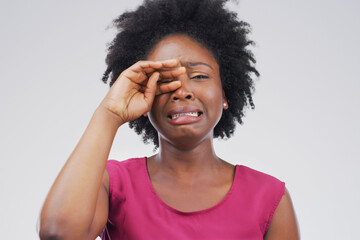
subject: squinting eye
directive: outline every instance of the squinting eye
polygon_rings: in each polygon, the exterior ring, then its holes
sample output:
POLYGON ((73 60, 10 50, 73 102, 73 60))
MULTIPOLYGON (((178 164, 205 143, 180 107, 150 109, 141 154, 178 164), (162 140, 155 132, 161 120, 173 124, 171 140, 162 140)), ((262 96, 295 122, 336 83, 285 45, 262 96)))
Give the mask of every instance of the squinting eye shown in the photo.
POLYGON ((204 75, 196 75, 192 77, 190 78, 192 79, 194 78, 199 79, 203 79, 210 78, 208 76, 204 75))
POLYGON ((163 79, 159 81, 158 80, 158 84, 167 83, 169 83, 175 80, 173 79, 163 79))

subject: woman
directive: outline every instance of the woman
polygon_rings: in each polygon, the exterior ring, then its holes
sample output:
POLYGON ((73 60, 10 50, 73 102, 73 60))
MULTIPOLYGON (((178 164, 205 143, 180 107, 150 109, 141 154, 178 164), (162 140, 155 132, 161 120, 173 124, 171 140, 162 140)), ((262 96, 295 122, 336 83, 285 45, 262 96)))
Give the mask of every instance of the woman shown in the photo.
POLYGON ((93 239, 100 234, 103 239, 285 239, 299 239, 295 216, 289 195, 283 183, 275 178, 243 166, 233 165, 219 158, 214 152, 213 137, 230 137, 234 130, 236 121, 241 123, 244 106, 248 103, 253 106, 251 95, 253 85, 251 77, 256 71, 252 64, 254 60, 251 53, 245 47, 251 43, 247 38, 248 25, 237 20, 235 15, 224 8, 225 1, 216 0, 148 0, 137 11, 124 13, 115 22, 120 31, 110 46, 107 60, 108 68, 103 78, 105 82, 111 73, 110 90, 95 112, 84 134, 57 178, 48 195, 41 213, 40 239, 93 239), (159 153, 147 158, 135 158, 120 162, 107 159, 117 129, 126 122, 139 134, 143 134, 144 141, 152 141, 159 149, 159 153))

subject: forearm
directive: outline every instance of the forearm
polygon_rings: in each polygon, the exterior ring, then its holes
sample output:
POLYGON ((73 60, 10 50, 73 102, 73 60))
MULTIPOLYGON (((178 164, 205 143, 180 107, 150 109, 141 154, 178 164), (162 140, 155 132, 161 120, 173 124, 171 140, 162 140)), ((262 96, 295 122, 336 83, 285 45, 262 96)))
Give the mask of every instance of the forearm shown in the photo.
POLYGON ((102 183, 102 179, 104 172, 107 160, 117 129, 121 124, 115 116, 108 113, 103 108, 99 107, 95 112, 88 126, 76 147, 56 179, 47 197, 42 210, 41 217, 41 228, 62 228, 75 227, 78 231, 86 230, 90 225, 94 216, 99 189, 102 183))

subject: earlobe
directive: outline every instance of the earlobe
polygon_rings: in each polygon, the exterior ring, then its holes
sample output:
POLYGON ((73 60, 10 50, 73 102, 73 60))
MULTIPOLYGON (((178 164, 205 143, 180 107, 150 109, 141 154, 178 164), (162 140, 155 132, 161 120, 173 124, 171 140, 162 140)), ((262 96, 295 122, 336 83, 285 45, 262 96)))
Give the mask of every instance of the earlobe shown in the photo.
POLYGON ((223 97, 223 103, 224 101, 223 106, 224 110, 227 110, 228 108, 228 104, 227 99, 225 95, 225 93, 226 92, 222 91, 223 95, 222 93, 223 97))

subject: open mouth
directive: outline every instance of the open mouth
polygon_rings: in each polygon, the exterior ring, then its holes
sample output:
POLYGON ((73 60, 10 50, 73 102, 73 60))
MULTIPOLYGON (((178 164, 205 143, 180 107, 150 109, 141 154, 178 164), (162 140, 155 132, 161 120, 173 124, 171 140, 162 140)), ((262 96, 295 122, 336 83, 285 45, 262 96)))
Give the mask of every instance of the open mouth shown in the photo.
POLYGON ((168 118, 172 119, 172 120, 182 116, 187 116, 198 117, 204 113, 201 112, 188 112, 184 113, 180 113, 169 115, 168 114, 168 118))

